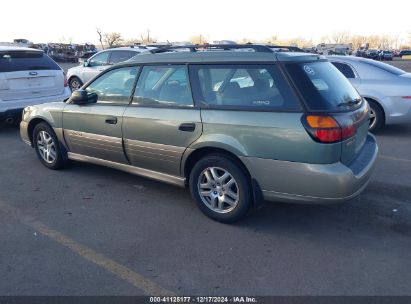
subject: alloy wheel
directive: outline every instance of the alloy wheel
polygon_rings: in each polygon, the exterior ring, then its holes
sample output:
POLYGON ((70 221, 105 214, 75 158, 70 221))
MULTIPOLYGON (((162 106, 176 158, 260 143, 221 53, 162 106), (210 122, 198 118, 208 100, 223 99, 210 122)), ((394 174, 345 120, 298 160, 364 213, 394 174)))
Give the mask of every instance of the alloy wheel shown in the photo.
POLYGON ((52 136, 48 133, 45 131, 40 131, 37 136, 37 148, 39 153, 42 158, 46 163, 51 164, 56 160, 57 154, 55 143, 52 136))
POLYGON ((374 110, 370 106, 370 116, 369 114, 370 120, 370 124, 369 128, 372 129, 373 129, 376 124, 377 120, 376 114, 374 110))
POLYGON ((76 79, 74 79, 70 82, 70 86, 72 90, 72 91, 77 90, 81 87, 81 86, 80 82, 76 79))
POLYGON ((207 167, 200 175, 197 187, 199 195, 203 203, 211 210, 218 213, 227 213, 233 210, 238 204, 240 196, 238 184, 232 175, 225 169, 217 167, 207 167))

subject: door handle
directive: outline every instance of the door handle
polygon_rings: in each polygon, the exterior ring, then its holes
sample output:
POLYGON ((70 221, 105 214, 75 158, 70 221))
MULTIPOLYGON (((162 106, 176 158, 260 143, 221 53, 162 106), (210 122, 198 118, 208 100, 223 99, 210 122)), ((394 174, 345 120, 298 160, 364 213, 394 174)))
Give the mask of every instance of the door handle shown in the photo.
POLYGON ((109 117, 105 119, 105 122, 108 124, 117 124, 117 117, 109 117))
POLYGON ((182 123, 181 125, 180 123, 179 129, 180 131, 193 132, 195 130, 196 126, 194 123, 182 123))

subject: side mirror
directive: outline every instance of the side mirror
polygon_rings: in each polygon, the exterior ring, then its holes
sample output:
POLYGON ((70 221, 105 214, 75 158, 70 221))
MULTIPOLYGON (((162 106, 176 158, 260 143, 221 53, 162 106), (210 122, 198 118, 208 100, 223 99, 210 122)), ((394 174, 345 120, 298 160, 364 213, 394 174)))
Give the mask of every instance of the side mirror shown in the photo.
POLYGON ((73 92, 70 98, 70 103, 78 105, 83 105, 91 103, 96 103, 98 99, 98 95, 95 93, 94 92, 90 93, 84 90, 77 90, 73 92))
POLYGON ((85 60, 83 63, 83 67, 87 67, 91 65, 90 64, 88 60, 85 60))

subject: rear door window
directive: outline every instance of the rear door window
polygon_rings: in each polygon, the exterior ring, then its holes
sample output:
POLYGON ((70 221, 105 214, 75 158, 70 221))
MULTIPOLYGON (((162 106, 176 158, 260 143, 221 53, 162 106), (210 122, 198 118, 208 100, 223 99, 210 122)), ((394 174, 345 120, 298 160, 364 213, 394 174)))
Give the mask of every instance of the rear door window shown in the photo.
POLYGON ((290 63, 286 64, 286 68, 310 110, 321 111, 344 111, 358 106, 361 101, 361 97, 344 75, 332 64, 329 62, 322 61, 323 62, 290 63))
POLYGON ((131 58, 136 55, 136 52, 123 50, 115 50, 111 52, 110 62, 108 63, 113 64, 123 62, 131 58))
POLYGON ((232 64, 234 65, 194 65, 190 66, 195 98, 197 103, 204 107, 234 108, 238 108, 262 110, 299 110, 300 106, 288 83, 279 69, 276 65, 232 64))
POLYGON ((52 59, 42 52, 18 51, 12 51, 10 52, 0 52, 0 72, 28 71, 33 70, 62 70, 52 59))

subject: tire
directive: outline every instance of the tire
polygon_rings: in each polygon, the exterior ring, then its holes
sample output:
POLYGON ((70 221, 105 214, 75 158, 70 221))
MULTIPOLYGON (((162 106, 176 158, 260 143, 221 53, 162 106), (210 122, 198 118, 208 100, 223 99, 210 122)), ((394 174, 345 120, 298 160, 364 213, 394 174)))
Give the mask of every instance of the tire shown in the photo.
POLYGON ((385 118, 384 113, 380 105, 377 103, 373 101, 369 100, 367 100, 370 107, 370 124, 369 131, 372 132, 376 132, 380 130, 385 124, 385 118))
POLYGON ((80 89, 83 84, 81 80, 77 77, 73 76, 75 77, 70 78, 69 85, 69 86, 72 92, 73 91, 80 89))
POLYGON ((48 124, 44 123, 40 123, 35 126, 33 133, 33 145, 37 155, 43 165, 50 169, 57 170, 62 168, 67 165, 68 162, 67 153, 63 147, 60 144, 54 131, 48 124))
POLYGON ((195 164, 190 173, 189 180, 189 186, 191 194, 193 198, 202 212, 209 217, 217 221, 225 223, 232 223, 245 217, 250 209, 252 204, 250 183, 247 174, 240 164, 235 160, 222 154, 211 154, 201 159, 195 164), (207 194, 201 195, 201 189, 207 194))

